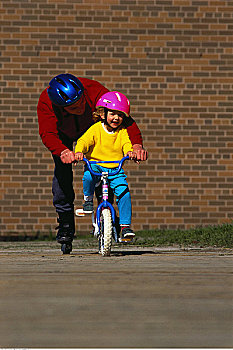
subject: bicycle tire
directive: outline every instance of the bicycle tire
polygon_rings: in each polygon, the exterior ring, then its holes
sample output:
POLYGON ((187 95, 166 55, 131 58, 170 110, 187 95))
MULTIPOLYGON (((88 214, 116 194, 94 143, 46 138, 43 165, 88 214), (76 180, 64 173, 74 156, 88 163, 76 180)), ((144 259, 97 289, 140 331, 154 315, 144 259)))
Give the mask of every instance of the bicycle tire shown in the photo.
POLYGON ((101 217, 101 233, 99 239, 99 251, 102 255, 103 256, 110 256, 111 252, 112 240, 112 228, 113 230, 112 224, 112 220, 111 213, 109 209, 106 208, 102 210, 101 217))

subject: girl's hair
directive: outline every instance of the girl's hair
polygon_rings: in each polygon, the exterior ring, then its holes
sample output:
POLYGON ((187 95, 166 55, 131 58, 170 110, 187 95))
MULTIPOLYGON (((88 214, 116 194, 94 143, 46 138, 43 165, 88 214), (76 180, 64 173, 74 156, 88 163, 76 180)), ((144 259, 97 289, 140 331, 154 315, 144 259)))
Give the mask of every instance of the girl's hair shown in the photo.
POLYGON ((96 111, 93 112, 93 116, 92 117, 94 121, 94 123, 98 123, 96 122, 100 121, 104 120, 106 112, 105 109, 105 107, 97 107, 96 111))
MULTIPOLYGON (((109 109, 105 107, 98 107, 97 107, 95 112, 94 110, 92 117, 94 121, 94 123, 97 123, 99 121, 105 121, 107 117, 107 114, 109 109)), ((122 124, 123 126, 126 118, 124 116, 122 124)))

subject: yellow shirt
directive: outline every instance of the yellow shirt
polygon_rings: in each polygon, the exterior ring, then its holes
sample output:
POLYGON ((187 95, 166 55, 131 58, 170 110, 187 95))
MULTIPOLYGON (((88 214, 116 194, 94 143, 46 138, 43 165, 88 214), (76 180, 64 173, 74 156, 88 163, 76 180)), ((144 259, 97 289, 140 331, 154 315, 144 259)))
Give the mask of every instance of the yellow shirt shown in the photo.
MULTIPOLYGON (((108 132, 105 128, 104 123, 98 122, 91 126, 78 140, 75 149, 75 153, 80 152, 84 153, 85 157, 90 160, 99 161, 112 161, 119 160, 128 152, 133 150, 132 145, 127 132, 127 129, 123 127, 118 128, 115 132, 108 132)), ((103 163, 102 166, 110 168, 116 167, 118 165, 114 163, 103 163)))

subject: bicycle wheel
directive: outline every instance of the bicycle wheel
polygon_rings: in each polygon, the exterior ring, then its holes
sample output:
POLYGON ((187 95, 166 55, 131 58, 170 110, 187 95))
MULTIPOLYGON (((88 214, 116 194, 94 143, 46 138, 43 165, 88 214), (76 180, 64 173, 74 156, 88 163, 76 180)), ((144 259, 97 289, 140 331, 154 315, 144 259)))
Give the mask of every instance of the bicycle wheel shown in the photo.
POLYGON ((99 237, 99 251, 102 255, 103 256, 110 256, 111 251, 112 239, 112 220, 111 213, 109 209, 103 209, 102 213, 101 214, 101 233, 99 237))

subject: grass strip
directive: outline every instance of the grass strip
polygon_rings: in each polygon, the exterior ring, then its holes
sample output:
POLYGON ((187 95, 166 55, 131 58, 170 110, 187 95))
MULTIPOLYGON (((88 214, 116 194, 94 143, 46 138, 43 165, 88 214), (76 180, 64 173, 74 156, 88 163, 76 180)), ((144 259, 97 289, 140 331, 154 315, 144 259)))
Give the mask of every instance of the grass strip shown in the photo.
POLYGON ((184 246, 209 246, 231 248, 233 247, 233 224, 229 223, 225 223, 225 224, 214 226, 197 227, 191 228, 187 230, 177 229, 176 230, 166 229, 163 230, 159 229, 140 231, 137 232, 135 242, 134 244, 146 246, 151 245, 159 246, 176 244, 184 246))

